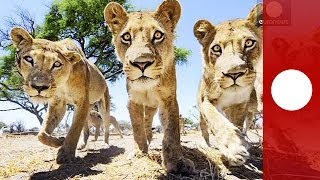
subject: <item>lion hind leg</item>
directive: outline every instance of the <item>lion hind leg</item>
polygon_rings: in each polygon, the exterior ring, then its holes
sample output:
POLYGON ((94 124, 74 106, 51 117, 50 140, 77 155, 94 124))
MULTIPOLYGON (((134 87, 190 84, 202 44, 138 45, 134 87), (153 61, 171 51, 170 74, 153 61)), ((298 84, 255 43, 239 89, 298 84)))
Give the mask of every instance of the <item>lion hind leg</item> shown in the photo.
POLYGON ((105 135, 104 139, 105 143, 109 144, 109 137, 110 131, 109 133, 110 121, 110 99, 108 90, 107 88, 104 94, 104 95, 98 103, 98 108, 102 118, 104 126, 105 135))
POLYGON ((123 138, 122 131, 120 126, 115 117, 111 116, 110 117, 110 121, 111 123, 118 132, 121 138, 123 138))

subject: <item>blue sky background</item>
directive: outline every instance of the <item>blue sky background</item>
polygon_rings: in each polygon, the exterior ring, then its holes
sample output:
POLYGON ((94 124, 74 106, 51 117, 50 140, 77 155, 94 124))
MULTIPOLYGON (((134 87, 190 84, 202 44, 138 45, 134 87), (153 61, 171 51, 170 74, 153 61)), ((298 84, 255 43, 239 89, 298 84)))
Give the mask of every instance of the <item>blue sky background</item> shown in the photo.
MULTIPOLYGON (((238 18, 245 18, 254 6, 260 0, 199 0, 195 1, 187 0, 180 0, 183 9, 181 18, 177 28, 177 34, 176 45, 179 47, 183 47, 191 50, 192 54, 188 60, 188 64, 177 67, 178 89, 178 101, 181 114, 185 117, 189 117, 196 121, 191 114, 195 111, 193 106, 197 104, 196 100, 198 87, 202 72, 202 60, 201 47, 193 34, 193 27, 196 22, 201 19, 206 19, 215 24, 221 23, 226 20, 238 18)), ((0 26, 3 27, 5 17, 14 16, 17 8, 18 7, 28 10, 37 23, 40 24, 44 21, 44 16, 49 9, 52 0, 2 0, 0 8, 0 26)), ((129 121, 129 114, 126 107, 128 98, 125 85, 125 77, 114 83, 108 83, 112 100, 115 105, 116 109, 112 114, 119 120, 124 120, 129 121)), ((35 116, 25 111, 19 110, 20 111, 0 112, 0 120, 8 124, 17 120, 23 120, 27 128, 29 128, 40 125, 35 116)), ((135 7, 136 10, 154 10, 164 0, 130 0, 131 4, 135 7)), ((0 109, 16 107, 8 103, 0 103, 0 109)), ((159 124, 158 116, 156 114, 154 123, 155 125, 159 124)))

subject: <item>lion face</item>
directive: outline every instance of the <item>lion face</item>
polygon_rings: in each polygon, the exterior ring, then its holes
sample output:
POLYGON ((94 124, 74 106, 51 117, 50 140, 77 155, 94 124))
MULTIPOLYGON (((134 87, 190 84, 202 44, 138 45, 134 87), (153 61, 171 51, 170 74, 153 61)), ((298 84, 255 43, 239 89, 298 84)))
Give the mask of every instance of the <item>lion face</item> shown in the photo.
POLYGON ((169 0, 171 1, 166 1, 160 6, 156 12, 139 12, 127 13, 123 7, 116 3, 109 3, 105 9, 105 18, 114 36, 113 40, 116 48, 116 52, 123 64, 123 69, 130 81, 134 83, 142 83, 144 84, 154 82, 158 82, 160 77, 163 75, 170 66, 174 66, 173 42, 174 38, 174 29, 180 17, 180 13, 181 9, 180 5, 177 1, 169 0))
POLYGON ((14 28, 11 32, 11 36, 14 43, 18 49, 17 56, 17 63, 18 69, 24 80, 24 84, 23 87, 26 93, 29 95, 31 100, 36 102, 43 103, 47 102, 56 95, 57 88, 62 87, 67 81, 72 68, 72 65, 80 60, 81 56, 77 53, 73 51, 69 51, 60 46, 59 42, 54 42, 42 39, 33 39, 28 33, 28 32, 21 28, 14 28))
POLYGON ((214 26, 209 22, 205 20, 201 20, 196 23, 194 27, 194 33, 197 38, 203 47, 205 76, 219 83, 222 89, 238 87, 245 87, 250 86, 254 83, 255 77, 254 68, 262 54, 262 28, 256 23, 258 16, 260 7, 262 12, 262 7, 257 6, 250 14, 248 19, 244 20, 240 19, 225 22, 217 26, 214 26))

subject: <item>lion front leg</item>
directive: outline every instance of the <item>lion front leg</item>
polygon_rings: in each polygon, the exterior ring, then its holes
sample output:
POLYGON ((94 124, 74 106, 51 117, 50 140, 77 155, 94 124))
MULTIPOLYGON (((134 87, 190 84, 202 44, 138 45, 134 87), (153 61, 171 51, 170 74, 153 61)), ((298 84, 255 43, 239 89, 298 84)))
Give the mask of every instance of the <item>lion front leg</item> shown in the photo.
POLYGON ((89 113, 90 108, 89 107, 89 103, 90 102, 86 101, 80 105, 76 106, 75 114, 74 115, 73 122, 67 135, 63 144, 59 150, 58 153, 57 158, 56 160, 58 164, 62 164, 69 163, 73 161, 75 157, 75 152, 79 138, 87 117, 89 113))
POLYGON ((162 143, 163 165, 169 173, 176 173, 191 174, 195 173, 195 167, 193 162, 187 158, 183 157, 182 151, 182 147, 180 143, 180 136, 179 117, 179 113, 178 104, 176 98, 171 99, 173 100, 168 100, 160 104, 159 113, 160 111, 160 118, 163 125, 164 133, 164 137, 162 143))
POLYGON ((54 102, 49 104, 49 108, 48 113, 45 119, 41 129, 39 133, 38 134, 38 138, 40 142, 46 145, 53 147, 59 147, 63 144, 64 138, 62 137, 58 138, 51 136, 51 135, 54 130, 58 125, 61 121, 66 111, 66 103, 60 100, 55 100, 54 102))
POLYGON ((227 159, 229 163, 229 165, 234 166, 239 166, 243 164, 250 155, 247 150, 248 144, 242 136, 240 130, 236 127, 226 118, 218 111, 214 105, 210 103, 210 101, 205 99, 202 103, 200 109, 201 113, 207 121, 210 129, 214 133, 216 141, 216 146, 220 151, 227 159))
POLYGON ((147 154, 148 150, 147 137, 145 132, 144 117, 144 110, 143 105, 134 103, 135 102, 129 101, 128 107, 130 115, 131 123, 133 128, 133 132, 135 143, 135 150, 133 155, 135 156, 140 155, 147 154))
POLYGON ((208 125, 205 119, 201 113, 200 114, 200 128, 202 133, 202 137, 203 136, 206 143, 209 147, 211 146, 209 136, 209 132, 208 125))
POLYGON ((151 143, 153 134, 152 133, 152 128, 153 118, 157 111, 157 108, 146 106, 144 107, 145 111, 145 118, 144 116, 145 122, 145 129, 149 145, 151 143))

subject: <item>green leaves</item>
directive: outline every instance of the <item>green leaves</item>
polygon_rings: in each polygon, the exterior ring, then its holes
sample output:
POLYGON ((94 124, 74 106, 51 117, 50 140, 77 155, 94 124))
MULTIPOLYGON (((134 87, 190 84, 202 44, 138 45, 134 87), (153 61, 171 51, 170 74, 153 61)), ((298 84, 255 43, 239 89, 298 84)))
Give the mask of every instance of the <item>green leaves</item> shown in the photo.
POLYGON ((177 64, 179 65, 186 64, 188 62, 188 58, 192 53, 192 51, 184 48, 181 48, 175 47, 175 59, 177 64))

